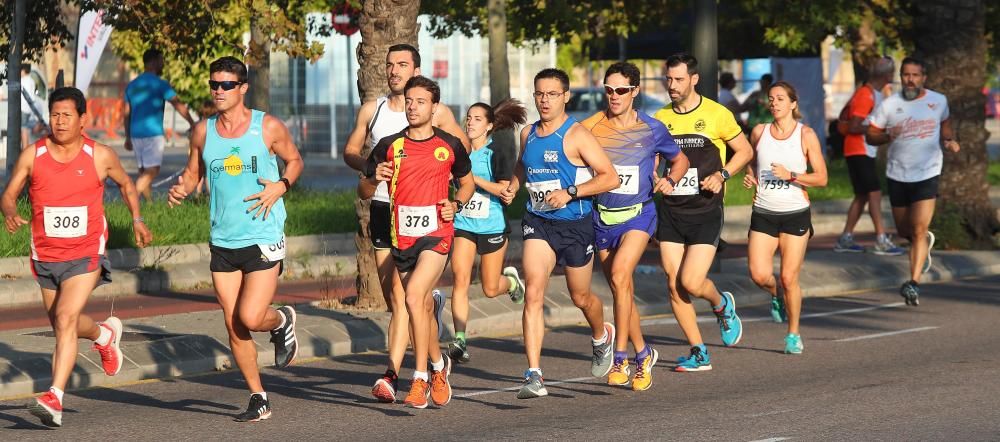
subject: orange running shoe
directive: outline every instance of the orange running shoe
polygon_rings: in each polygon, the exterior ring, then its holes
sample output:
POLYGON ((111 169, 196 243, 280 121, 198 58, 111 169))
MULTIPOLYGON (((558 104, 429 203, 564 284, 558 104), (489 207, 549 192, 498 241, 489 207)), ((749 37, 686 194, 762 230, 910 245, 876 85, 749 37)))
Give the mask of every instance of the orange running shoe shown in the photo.
POLYGON ((445 367, 439 371, 432 370, 431 375, 431 397, 435 405, 439 407, 446 405, 450 402, 452 395, 452 391, 449 380, 449 377, 452 366, 452 362, 448 355, 442 355, 444 361, 445 367))
POLYGON ((404 405, 414 408, 422 409, 428 407, 429 386, 426 380, 420 379, 414 379, 409 392, 404 401, 404 405))

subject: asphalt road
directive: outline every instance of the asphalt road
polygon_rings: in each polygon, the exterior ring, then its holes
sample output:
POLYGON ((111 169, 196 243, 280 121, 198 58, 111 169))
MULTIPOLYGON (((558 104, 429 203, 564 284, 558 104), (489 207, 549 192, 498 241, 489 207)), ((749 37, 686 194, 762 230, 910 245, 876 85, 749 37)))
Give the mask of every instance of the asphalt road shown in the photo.
POLYGON ((770 322, 763 307, 740 309, 746 325, 743 340, 735 349, 720 348, 714 320, 701 323, 716 369, 700 373, 668 372, 669 361, 688 350, 671 318, 645 319, 645 334, 661 355, 651 390, 637 393, 589 377, 589 341, 584 328, 554 329, 547 334, 543 361, 550 397, 519 401, 514 394, 525 366, 519 336, 472 339, 472 363, 456 367, 451 379, 456 395, 447 408, 418 410, 373 402, 369 395, 370 385, 383 370, 384 355, 372 354, 308 361, 283 370, 264 370, 275 415, 268 421, 251 424, 233 423, 231 416, 245 408, 248 397, 237 371, 82 391, 67 395, 63 429, 44 429, 22 408, 28 398, 0 402, 0 440, 109 440, 232 440, 429 440, 433 439, 590 440, 997 440, 1000 435, 1000 385, 996 367, 1000 354, 993 322, 1000 314, 1000 276, 924 286, 920 308, 905 307, 894 290, 806 300, 802 329, 806 351, 800 356, 782 355, 784 327, 770 322))

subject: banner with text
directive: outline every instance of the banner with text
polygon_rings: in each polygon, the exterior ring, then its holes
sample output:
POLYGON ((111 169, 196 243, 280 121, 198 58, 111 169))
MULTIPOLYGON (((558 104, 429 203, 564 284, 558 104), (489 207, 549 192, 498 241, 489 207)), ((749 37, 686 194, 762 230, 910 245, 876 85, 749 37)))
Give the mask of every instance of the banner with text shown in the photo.
POLYGON ((78 33, 78 47, 76 56, 75 87, 86 93, 104 49, 111 35, 112 27, 104 23, 103 19, 105 11, 88 11, 81 18, 78 33))

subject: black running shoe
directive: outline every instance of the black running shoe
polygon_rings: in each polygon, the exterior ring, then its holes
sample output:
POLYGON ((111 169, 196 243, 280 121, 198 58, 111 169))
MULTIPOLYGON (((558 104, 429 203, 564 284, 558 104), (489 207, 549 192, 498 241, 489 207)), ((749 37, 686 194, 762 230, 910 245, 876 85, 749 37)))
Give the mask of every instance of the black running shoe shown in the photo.
POLYGON ((257 394, 252 394, 246 411, 234 417, 234 420, 238 422, 255 422, 267 419, 271 417, 271 408, 268 400, 264 399, 263 395, 257 394))
POLYGON ((289 365, 297 356, 298 346, 295 332, 296 316, 295 310, 290 306, 283 306, 276 310, 286 318, 283 326, 271 331, 271 341, 274 345, 275 368, 283 368, 289 365))
POLYGON ((450 357, 454 362, 463 363, 469 362, 470 358, 465 340, 457 339, 449 344, 448 353, 450 357))
POLYGON ((904 283, 901 287, 900 292, 901 296, 905 299, 906 305, 915 306, 919 306, 919 287, 916 281, 911 280, 904 283))

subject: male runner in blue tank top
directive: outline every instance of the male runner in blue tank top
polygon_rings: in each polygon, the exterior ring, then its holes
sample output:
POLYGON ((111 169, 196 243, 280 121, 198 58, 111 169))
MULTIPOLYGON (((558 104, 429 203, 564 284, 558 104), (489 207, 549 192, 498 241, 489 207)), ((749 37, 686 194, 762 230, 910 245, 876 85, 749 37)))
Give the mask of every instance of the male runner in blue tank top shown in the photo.
POLYGON ((568 291, 575 305, 580 308, 592 329, 593 344, 592 375, 602 377, 610 371, 612 360, 612 345, 615 339, 615 326, 604 322, 602 302, 590 290, 594 249, 594 231, 591 219, 592 203, 590 197, 619 187, 619 179, 612 164, 592 134, 565 113, 565 107, 569 99, 569 79, 566 73, 557 69, 544 69, 535 76, 533 97, 541 120, 521 130, 521 155, 510 185, 500 196, 507 205, 511 202, 520 183, 524 183, 530 194, 522 224, 524 242, 522 259, 526 283, 525 303, 522 320, 526 354, 529 367, 517 398, 526 399, 547 395, 540 366, 540 361, 544 331, 544 294, 552 271, 557 264, 564 267, 568 291))
POLYGON ((303 161, 286 127, 278 118, 244 106, 244 97, 248 89, 246 66, 235 57, 223 57, 211 63, 209 85, 218 114, 197 124, 191 134, 189 163, 177 183, 169 189, 168 199, 171 206, 177 205, 192 192, 201 178, 205 178, 210 190, 210 228, 211 270, 218 301, 222 308, 233 355, 251 393, 248 409, 234 418, 238 421, 258 421, 271 417, 271 406, 262 385, 257 364, 257 350, 250 331, 270 332, 275 348, 275 366, 280 368, 289 365, 296 356, 295 311, 290 305, 276 309, 269 307, 275 293, 285 254, 284 222, 286 215, 282 197, 301 174, 303 161), (279 173, 276 156, 285 163, 284 175, 279 173))

